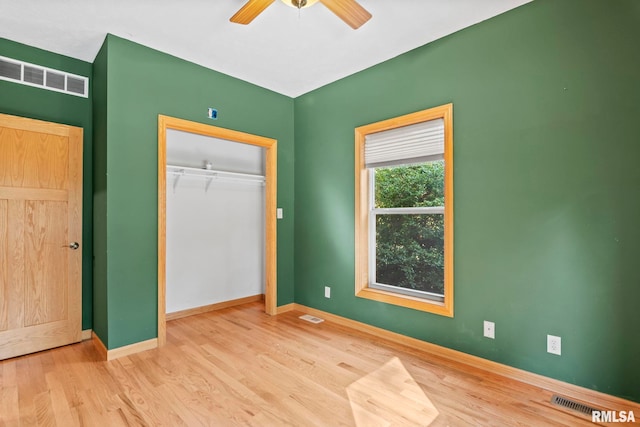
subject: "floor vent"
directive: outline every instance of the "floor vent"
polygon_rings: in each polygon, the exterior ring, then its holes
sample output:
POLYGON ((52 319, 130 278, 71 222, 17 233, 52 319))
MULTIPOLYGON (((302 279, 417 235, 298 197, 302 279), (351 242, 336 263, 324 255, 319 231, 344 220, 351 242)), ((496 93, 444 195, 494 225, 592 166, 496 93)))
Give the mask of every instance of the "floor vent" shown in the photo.
POLYGON ((324 319, 316 317, 307 314, 299 317, 299 318, 312 323, 316 324, 320 323, 324 321, 324 319))
POLYGON ((86 77, 76 75, 65 72, 1 56, 0 57, 0 80, 3 80, 25 85, 54 91, 87 98, 88 97, 89 79, 86 77))
POLYGON ((574 410, 590 416, 591 416, 593 411, 598 411, 598 409, 589 406, 557 395, 553 395, 550 402, 556 405, 574 410))

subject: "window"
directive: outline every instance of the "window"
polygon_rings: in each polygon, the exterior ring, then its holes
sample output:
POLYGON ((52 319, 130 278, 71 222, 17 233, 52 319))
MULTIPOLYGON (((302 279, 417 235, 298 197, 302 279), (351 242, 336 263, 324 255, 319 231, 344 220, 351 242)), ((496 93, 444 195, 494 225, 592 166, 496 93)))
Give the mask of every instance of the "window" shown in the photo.
POLYGON ((442 106, 360 127, 356 131, 356 296, 453 317, 453 158, 452 135, 452 103, 442 106))

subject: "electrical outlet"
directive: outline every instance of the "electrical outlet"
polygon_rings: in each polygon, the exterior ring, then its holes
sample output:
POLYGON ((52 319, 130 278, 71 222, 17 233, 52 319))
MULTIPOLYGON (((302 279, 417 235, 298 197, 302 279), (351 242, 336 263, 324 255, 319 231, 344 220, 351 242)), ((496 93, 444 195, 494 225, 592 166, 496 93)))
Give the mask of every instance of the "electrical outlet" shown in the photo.
POLYGON ((552 354, 561 355, 561 337, 557 336, 549 335, 547 335, 547 352, 552 354))
POLYGON ((493 322, 488 321, 484 321, 484 337, 495 339, 495 323, 493 322))
POLYGON ((325 298, 331 298, 331 288, 329 286, 325 286, 325 289, 324 294, 325 298))

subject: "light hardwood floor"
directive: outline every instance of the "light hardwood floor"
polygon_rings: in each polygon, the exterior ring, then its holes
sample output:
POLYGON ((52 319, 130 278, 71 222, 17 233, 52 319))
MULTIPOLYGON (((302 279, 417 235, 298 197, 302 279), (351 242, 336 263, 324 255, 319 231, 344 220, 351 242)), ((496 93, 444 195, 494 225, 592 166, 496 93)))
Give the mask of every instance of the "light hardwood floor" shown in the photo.
POLYGON ((261 302, 244 305, 167 322, 167 346, 108 362, 100 361, 91 341, 0 362, 0 426, 56 425, 61 426, 198 426, 202 425, 223 426, 243 425, 264 426, 353 426, 366 427, 380 425, 485 426, 543 426, 548 425, 593 426, 589 418, 577 413, 550 405, 551 392, 433 356, 350 329, 326 322, 316 325, 298 319, 299 311, 272 317, 264 314, 261 302))

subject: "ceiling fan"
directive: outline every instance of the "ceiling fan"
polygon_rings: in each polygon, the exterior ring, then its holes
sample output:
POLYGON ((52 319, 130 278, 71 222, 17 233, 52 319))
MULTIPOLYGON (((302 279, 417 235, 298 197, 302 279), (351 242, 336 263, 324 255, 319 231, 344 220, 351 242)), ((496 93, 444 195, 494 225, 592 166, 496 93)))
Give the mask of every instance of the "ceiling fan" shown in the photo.
MULTIPOLYGON (((319 1, 346 23, 354 29, 359 28, 373 16, 355 0, 281 0, 288 5, 300 9, 311 6, 319 1)), ((248 24, 276 0, 249 0, 239 11, 230 18, 231 22, 245 25, 248 24)))

